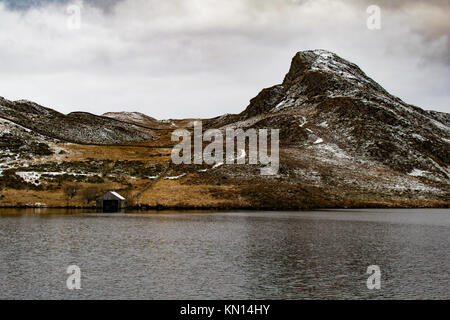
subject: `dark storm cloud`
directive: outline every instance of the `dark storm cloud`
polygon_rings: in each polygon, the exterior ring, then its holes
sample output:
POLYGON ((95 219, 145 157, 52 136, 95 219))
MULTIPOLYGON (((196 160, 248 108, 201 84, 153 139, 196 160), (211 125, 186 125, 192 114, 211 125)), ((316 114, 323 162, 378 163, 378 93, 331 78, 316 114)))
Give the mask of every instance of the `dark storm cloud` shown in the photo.
MULTIPOLYGON (((0 0, 0 2, 3 2, 8 8, 18 10, 27 10, 31 8, 37 8, 45 6, 51 4, 67 4, 73 2, 73 0, 0 0)), ((107 8, 112 6, 119 1, 123 0, 89 0, 85 2, 91 5, 104 8, 107 8)))

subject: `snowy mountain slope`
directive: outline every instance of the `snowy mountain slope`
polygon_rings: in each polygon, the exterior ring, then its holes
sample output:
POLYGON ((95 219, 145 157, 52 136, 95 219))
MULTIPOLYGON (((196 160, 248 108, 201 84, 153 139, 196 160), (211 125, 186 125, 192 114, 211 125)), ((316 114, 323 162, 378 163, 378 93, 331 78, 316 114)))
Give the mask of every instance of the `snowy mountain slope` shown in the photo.
POLYGON ((8 120, 0 118, 0 159, 3 164, 13 160, 30 158, 34 156, 43 156, 52 154, 53 152, 48 146, 49 143, 54 143, 59 142, 55 139, 50 139, 33 131, 8 120))
POLYGON ((124 111, 120 112, 107 112, 101 116, 114 119, 124 122, 134 124, 148 128, 157 130, 162 129, 173 130, 179 127, 187 127, 192 126, 192 122, 202 119, 174 119, 158 120, 154 118, 139 112, 127 112, 124 111))
MULTIPOLYGON (((448 179, 448 167, 450 159, 450 114, 423 110, 419 108, 405 103, 398 98, 391 95, 373 80, 368 77, 355 65, 330 52, 322 50, 300 52, 294 57, 289 71, 282 84, 264 90, 253 99, 248 107, 230 123, 225 124, 233 126, 281 128, 282 144, 303 146, 315 142, 335 144, 353 156, 361 156, 371 160, 378 161, 396 170, 406 173, 416 169, 429 171, 448 179)), ((216 127, 226 125, 218 123, 216 127)))
POLYGON ((158 123, 158 120, 152 117, 151 117, 139 112, 107 112, 102 115, 102 116, 114 119, 125 122, 133 123, 144 126, 150 126, 154 125, 158 123))
MULTIPOLYGON (((302 51, 296 54, 282 84, 262 90, 241 114, 220 117, 208 120, 206 126, 217 128, 280 128, 281 162, 280 177, 293 184, 315 186, 331 198, 344 199, 350 195, 361 197, 371 196, 375 199, 430 199, 436 196, 442 199, 450 199, 450 114, 424 110, 406 103, 389 93, 367 75, 356 65, 341 58, 335 54, 324 50, 302 51)), ((229 177, 247 177, 254 173, 243 171, 227 171, 229 177)), ((222 175, 228 168, 222 167, 222 175)), ((281 200, 287 196, 278 194, 281 200)))
POLYGON ((149 140, 154 139, 154 133, 150 130, 131 124, 82 112, 76 112, 65 115, 51 109, 44 107, 32 102, 22 100, 18 101, 10 101, 0 97, 0 117, 14 122, 22 126, 49 137, 71 142, 85 144, 116 144, 149 140))

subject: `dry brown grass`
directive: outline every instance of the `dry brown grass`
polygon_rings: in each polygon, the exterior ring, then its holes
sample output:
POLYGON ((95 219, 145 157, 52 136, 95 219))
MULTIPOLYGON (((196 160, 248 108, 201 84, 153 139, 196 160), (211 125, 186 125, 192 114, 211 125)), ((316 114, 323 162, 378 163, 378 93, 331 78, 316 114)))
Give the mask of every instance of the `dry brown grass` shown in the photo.
POLYGON ((53 190, 45 190, 41 191, 33 190, 21 190, 7 189, 0 191, 3 196, 0 200, 0 207, 77 207, 91 207, 96 205, 94 201, 87 203, 83 196, 82 190, 95 186, 108 190, 110 189, 115 190, 123 188, 123 185, 113 182, 109 182, 107 183, 99 184, 77 183, 78 189, 75 195, 72 199, 68 199, 67 195, 64 192, 64 186, 71 183, 64 184, 60 187, 53 190))
MULTIPOLYGON (((184 208, 216 208, 291 209, 289 210, 312 208, 391 207, 395 208, 406 207, 450 207, 450 202, 441 199, 417 200, 413 196, 402 195, 394 196, 393 192, 369 191, 360 189, 346 182, 344 178, 353 176, 353 168, 340 168, 339 174, 327 172, 328 168, 320 163, 312 161, 304 151, 296 149, 294 154, 284 153, 281 170, 300 167, 307 172, 318 171, 322 179, 334 178, 328 183, 317 186, 307 177, 291 175, 289 180, 265 179, 245 168, 223 167, 200 174, 190 167, 171 167, 168 175, 177 175, 185 172, 190 174, 178 180, 161 179, 136 199, 129 201, 128 205, 133 207, 184 208), (310 160, 299 162, 299 158, 310 160), (240 175, 235 173, 241 169, 240 175)), ((63 192, 65 181, 61 186, 53 185, 52 190, 21 190, 5 189, 0 192, 0 207, 66 207, 90 207, 95 205, 94 201, 87 203, 83 196, 83 191, 94 186, 107 190, 117 190, 129 200, 153 180, 138 178, 114 179, 105 177, 105 182, 100 184, 77 183, 79 192, 70 200, 63 192)), ((153 141, 125 146, 106 146, 65 144, 57 145, 67 152, 37 159, 32 162, 39 163, 61 161, 107 160, 118 161, 141 161, 147 164, 160 164, 165 167, 170 161, 170 148, 157 148, 153 141)), ((373 174, 363 174, 365 183, 377 182, 380 176, 389 180, 392 173, 382 168, 371 168, 373 174)), ((168 136, 164 136, 157 145, 169 143, 168 136)))
POLYGON ((193 185, 182 184, 182 179, 178 180, 168 180, 162 179, 154 184, 151 188, 138 197, 132 205, 140 206, 155 207, 159 206, 166 207, 196 207, 200 208, 223 207, 247 207, 251 205, 247 200, 238 194, 232 199, 226 199, 215 196, 218 194, 223 193, 233 192, 234 186, 219 186, 203 185, 199 184, 193 185))
POLYGON ((170 159, 170 155, 171 149, 167 148, 153 148, 142 146, 105 146, 87 145, 66 144, 57 146, 69 151, 65 154, 59 155, 54 155, 54 158, 61 158, 66 161, 70 160, 73 161, 77 161, 89 159, 102 160, 111 160, 115 161, 122 160, 126 160, 147 161, 151 159, 165 161, 170 159))

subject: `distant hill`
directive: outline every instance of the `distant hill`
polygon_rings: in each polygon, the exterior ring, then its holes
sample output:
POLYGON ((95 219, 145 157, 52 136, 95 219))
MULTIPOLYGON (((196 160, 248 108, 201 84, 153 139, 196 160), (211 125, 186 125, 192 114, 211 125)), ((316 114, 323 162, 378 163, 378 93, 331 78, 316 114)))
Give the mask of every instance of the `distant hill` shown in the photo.
POLYGON ((8 120, 43 135, 69 142, 85 144, 117 144, 129 142, 134 142, 150 140, 154 138, 154 133, 150 130, 131 124, 83 112, 74 112, 67 115, 62 114, 56 111, 25 100, 15 101, 10 101, 0 97, 0 118, 8 120))
POLYGON ((122 121, 126 122, 133 123, 144 126, 154 126, 158 124, 158 120, 139 112, 107 112, 102 115, 102 116, 122 121))

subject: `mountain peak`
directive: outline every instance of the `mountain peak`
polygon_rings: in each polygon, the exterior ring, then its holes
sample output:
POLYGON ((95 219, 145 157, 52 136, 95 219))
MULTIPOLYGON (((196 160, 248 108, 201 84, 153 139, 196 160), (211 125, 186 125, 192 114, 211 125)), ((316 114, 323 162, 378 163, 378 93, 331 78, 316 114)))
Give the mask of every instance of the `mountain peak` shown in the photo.
POLYGON ((312 103, 318 99, 322 99, 340 97, 364 97, 368 100, 374 97, 378 99, 388 100, 393 103, 397 103, 399 99, 391 95, 387 92, 378 84, 364 73, 357 65, 342 58, 336 54, 326 50, 317 49, 298 52, 293 58, 289 70, 281 84, 263 90, 254 98, 250 102, 248 108, 240 115, 244 118, 255 116, 267 112, 277 112, 283 109, 294 107, 299 107, 307 102, 312 103))
POLYGON ((332 52, 321 49, 317 49, 315 50, 310 50, 297 52, 297 54, 293 57, 289 71, 286 75, 283 84, 286 84, 293 81, 308 72, 314 71, 323 72, 336 75, 342 78, 346 78, 348 80, 361 80, 366 81, 370 80, 360 68, 355 64, 344 59, 332 52))
POLYGON ((415 174, 416 169, 436 174, 438 180, 447 181, 449 177, 448 162, 450 156, 448 144, 450 140, 449 115, 425 111, 418 107, 410 105, 392 95, 364 73, 357 65, 346 60, 331 52, 325 50, 299 51, 292 60, 291 66, 282 84, 263 89, 237 117, 237 124, 225 123, 232 126, 280 128, 280 140, 286 145, 293 145, 303 148, 319 148, 324 145, 331 149, 337 146, 353 157, 357 156, 381 163, 398 172, 415 174))

